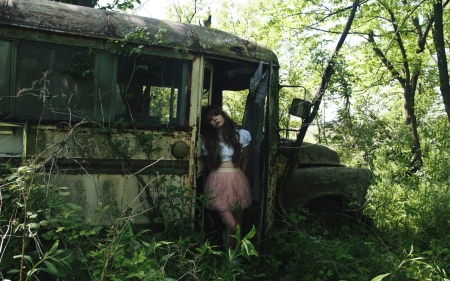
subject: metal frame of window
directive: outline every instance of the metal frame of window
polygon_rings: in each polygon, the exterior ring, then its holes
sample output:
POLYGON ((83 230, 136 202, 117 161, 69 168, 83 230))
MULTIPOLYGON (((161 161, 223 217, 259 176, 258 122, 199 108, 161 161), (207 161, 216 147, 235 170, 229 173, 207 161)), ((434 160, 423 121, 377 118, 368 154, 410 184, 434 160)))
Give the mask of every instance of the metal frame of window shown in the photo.
MULTIPOLYGON (((22 159, 25 159, 27 154, 27 149, 26 151, 27 145, 27 124, 25 123, 18 123, 0 122, 0 127, 4 127, 11 128, 11 131, 1 130, 0 131, 0 136, 3 135, 14 135, 13 128, 22 128, 22 151, 21 155, 22 159)), ((16 155, 11 154, 13 153, 7 154, 1 154, 0 152, 0 157, 20 157, 16 155)))

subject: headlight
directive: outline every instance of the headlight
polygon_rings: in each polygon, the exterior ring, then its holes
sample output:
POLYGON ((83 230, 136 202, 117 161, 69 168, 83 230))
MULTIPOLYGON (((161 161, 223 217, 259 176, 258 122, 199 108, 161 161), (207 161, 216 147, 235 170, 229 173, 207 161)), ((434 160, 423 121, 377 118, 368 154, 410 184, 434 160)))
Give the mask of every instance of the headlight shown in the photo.
POLYGON ((177 159, 182 159, 189 155, 189 146, 183 141, 178 141, 174 143, 173 143, 171 151, 173 156, 177 159))

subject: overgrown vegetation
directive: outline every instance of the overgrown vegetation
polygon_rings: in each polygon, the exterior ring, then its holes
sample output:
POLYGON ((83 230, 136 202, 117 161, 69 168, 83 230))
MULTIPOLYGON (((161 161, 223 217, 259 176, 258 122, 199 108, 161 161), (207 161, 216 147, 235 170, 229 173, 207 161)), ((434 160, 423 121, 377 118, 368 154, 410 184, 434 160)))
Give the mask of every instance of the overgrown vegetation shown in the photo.
POLYGON ((202 233, 193 232, 191 220, 175 220, 165 224, 165 228, 160 231, 132 223, 133 214, 120 212, 115 204, 98 206, 96 210, 99 219, 102 213, 113 212, 120 214, 113 225, 104 225, 83 216, 83 209, 78 205, 69 203, 64 198, 68 196, 67 188, 42 184, 36 173, 36 166, 30 165, 12 168, 5 164, 1 165, 1 200, 2 214, 0 272, 3 280, 181 280, 231 280, 245 272, 249 265, 248 261, 254 259, 257 254, 250 241, 255 234, 255 227, 245 235, 237 234, 239 245, 237 250, 223 251, 220 245, 213 245, 207 240, 203 239, 202 233))
MULTIPOLYGON (((83 216, 81 207, 65 199, 70 195, 66 187, 43 185, 38 172, 41 167, 31 164, 12 169, 8 163, 1 165, 1 250, 0 271, 4 280, 354 280, 380 280, 384 276, 384 280, 447 280, 450 262, 449 223, 449 206, 448 175, 436 159, 429 163, 430 173, 400 178, 397 170, 401 168, 401 150, 394 152, 384 145, 371 155, 378 160, 376 175, 365 209, 366 219, 362 222, 340 216, 327 220, 314 220, 310 214, 293 214, 278 223, 271 236, 258 246, 259 254, 253 248, 255 229, 246 227, 243 234, 238 233, 240 243, 237 250, 224 251, 221 245, 202 227, 191 228, 193 224, 200 225, 209 220, 208 214, 198 221, 188 219, 166 222, 161 230, 133 224, 131 213, 120 212, 115 204, 98 206, 95 211, 99 213, 112 212, 120 213, 114 225, 104 225, 83 216), (341 223, 337 226, 326 222, 337 220, 341 223), (392 163, 392 157, 396 157, 398 163, 392 163)), ((434 123, 434 129, 445 127, 445 118, 434 123)), ((191 201, 187 194, 177 194, 183 200, 191 201)), ((442 139, 449 139, 448 132, 441 132, 442 139)), ((432 155, 437 152, 430 148, 427 153, 432 155)), ((206 202, 206 197, 200 197, 198 202, 206 202)), ((205 212, 200 203, 197 211, 205 212)))

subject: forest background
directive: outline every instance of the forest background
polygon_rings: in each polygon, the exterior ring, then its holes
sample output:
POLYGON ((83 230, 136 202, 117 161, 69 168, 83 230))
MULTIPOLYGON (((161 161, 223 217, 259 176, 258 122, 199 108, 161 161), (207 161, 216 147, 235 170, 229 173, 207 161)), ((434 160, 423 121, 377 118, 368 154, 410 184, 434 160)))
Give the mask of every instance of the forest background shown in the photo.
MULTIPOLYGON (((105 229, 94 228, 85 234, 96 246, 89 251, 61 250, 57 242, 45 250, 38 262, 29 260, 34 265, 23 279, 41 278, 47 274, 55 280, 126 280, 426 280, 449 280, 450 262, 450 201, 449 144, 450 88, 448 76, 450 37, 448 25, 450 14, 448 1, 398 1, 371 0, 356 2, 358 9, 345 43, 333 60, 334 70, 314 125, 318 127, 317 142, 331 146, 339 152, 342 161, 349 166, 369 169, 373 176, 364 208, 365 222, 342 220, 338 228, 309 220, 308 214, 291 214, 265 243, 264 250, 257 253, 250 244, 253 231, 239 235, 240 245, 239 251, 224 252, 185 229, 176 232, 166 231, 149 237, 145 230, 137 231, 128 225, 126 230, 110 229, 106 237, 97 237, 105 229)), ((280 63, 281 85, 302 85, 306 90, 283 88, 281 92, 280 127, 299 128, 300 121, 288 116, 288 108, 293 97, 312 99, 318 89, 324 71, 331 59, 337 42, 344 29, 354 2, 286 0, 262 1, 187 0, 179 2, 167 1, 166 19, 195 24, 208 24, 207 19, 211 14, 211 27, 229 32, 272 49, 278 56, 280 63)), ((117 0, 103 4, 85 0, 90 4, 121 12, 144 13, 159 3, 117 0)), ((23 271, 5 259, 3 250, 0 259, 3 279, 23 271)), ((243 101, 230 99, 225 105, 237 120, 243 101)), ((76 229, 77 225, 62 216, 58 219, 76 229)), ((55 205, 65 208, 59 199, 55 199, 55 205)), ((16 177, 24 176, 24 170, 17 172, 16 177)), ((50 234, 41 238, 50 240, 50 234)))

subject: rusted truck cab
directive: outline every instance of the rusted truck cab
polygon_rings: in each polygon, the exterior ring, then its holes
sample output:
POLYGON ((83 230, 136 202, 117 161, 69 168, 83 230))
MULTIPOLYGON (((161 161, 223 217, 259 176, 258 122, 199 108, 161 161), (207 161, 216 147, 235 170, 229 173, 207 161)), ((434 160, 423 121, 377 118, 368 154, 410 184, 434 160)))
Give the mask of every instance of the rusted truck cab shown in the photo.
MULTIPOLYGON (((299 150, 298 161, 298 165, 294 172, 290 181, 284 186, 279 187, 278 197, 279 206, 287 212, 303 213, 302 211, 347 214, 357 219, 361 219, 367 191, 370 181, 370 171, 366 169, 354 168, 347 167, 341 163, 338 153, 330 147, 321 144, 304 142, 299 150)), ((294 142, 290 140, 282 140, 280 143, 278 162, 280 163, 280 169, 283 169, 288 158, 293 150, 294 142)))

